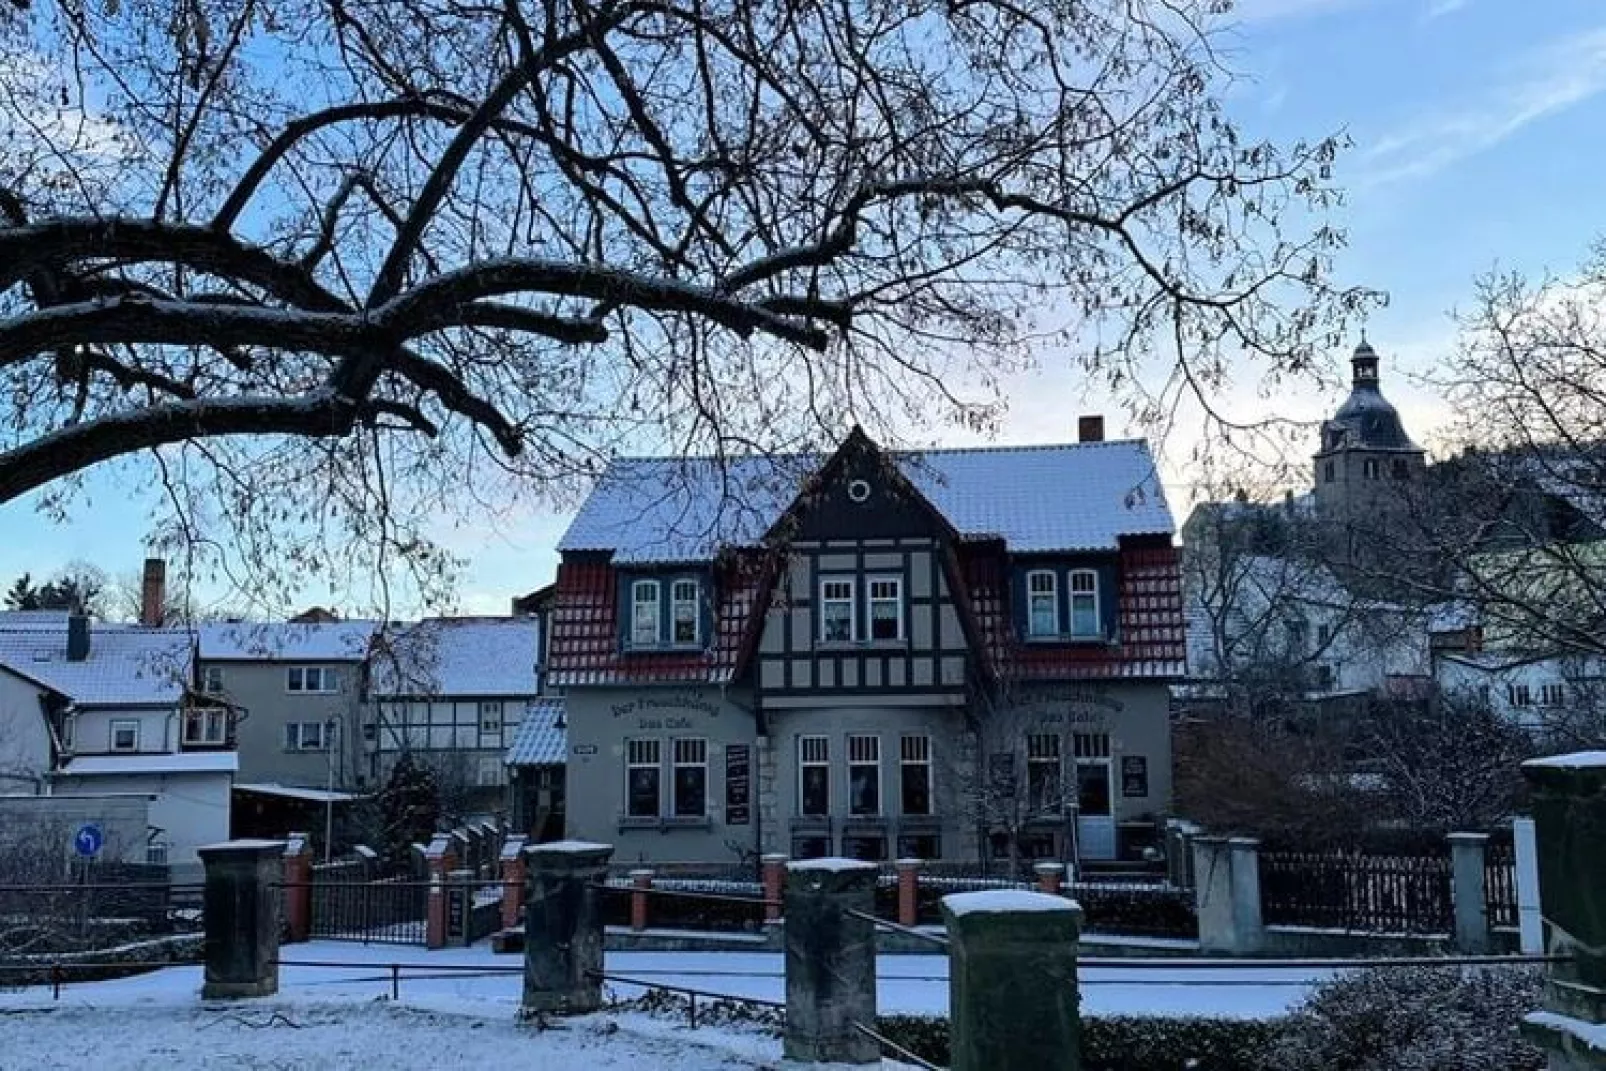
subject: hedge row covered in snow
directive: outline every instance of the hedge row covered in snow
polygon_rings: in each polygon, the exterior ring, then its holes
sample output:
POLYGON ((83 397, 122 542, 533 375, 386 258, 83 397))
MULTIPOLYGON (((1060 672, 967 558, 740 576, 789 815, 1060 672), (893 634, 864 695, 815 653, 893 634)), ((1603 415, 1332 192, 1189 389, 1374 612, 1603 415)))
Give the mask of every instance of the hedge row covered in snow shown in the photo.
MULTIPOLYGON (((1489 1071, 1543 1071, 1544 1056, 1517 1035, 1517 1022, 1539 1006, 1541 977, 1534 968, 1393 968, 1358 971, 1319 986, 1295 1013, 1279 1021, 1183 1018, 1084 1018, 1082 1024, 1082 1071, 1489 1071)), ((941 1017, 887 1016, 880 1018, 880 1031, 899 1045, 941 1067, 949 1063, 948 1021, 941 1017)))

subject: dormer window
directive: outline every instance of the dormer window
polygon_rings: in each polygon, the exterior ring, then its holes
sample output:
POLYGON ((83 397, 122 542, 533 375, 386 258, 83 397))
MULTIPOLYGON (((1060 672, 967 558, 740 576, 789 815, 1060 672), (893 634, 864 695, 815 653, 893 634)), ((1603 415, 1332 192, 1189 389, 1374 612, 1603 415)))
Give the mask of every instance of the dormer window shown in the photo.
POLYGON ((660 583, 655 580, 637 580, 632 586, 631 642, 633 646, 655 646, 661 642, 660 623, 660 583))
POLYGON ((1100 621, 1097 573, 1093 570, 1072 570, 1069 575, 1071 622, 1072 635, 1078 637, 1090 637, 1099 635, 1102 631, 1100 621))
POLYGON ((1029 608, 1028 635, 1035 637, 1053 636, 1059 633, 1057 585, 1057 575, 1051 570, 1035 570, 1027 574, 1027 583, 1029 608))
POLYGON ((681 579, 674 582, 672 586, 671 613, 672 642, 677 645, 695 645, 699 642, 700 594, 700 583, 693 579, 681 579))

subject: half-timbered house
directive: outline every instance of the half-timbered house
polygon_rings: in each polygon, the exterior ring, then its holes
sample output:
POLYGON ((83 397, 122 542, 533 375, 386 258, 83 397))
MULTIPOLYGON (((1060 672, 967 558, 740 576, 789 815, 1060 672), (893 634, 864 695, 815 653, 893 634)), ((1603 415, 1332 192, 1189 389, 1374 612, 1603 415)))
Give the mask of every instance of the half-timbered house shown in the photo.
POLYGON ((1081 444, 888 453, 856 429, 829 458, 623 459, 606 471, 563 539, 551 624, 549 682, 566 693, 569 835, 616 843, 620 859, 708 861, 761 852, 969 860, 981 855, 1110 858, 1139 845, 1169 796, 1168 683, 1183 675, 1184 627, 1172 521, 1146 444, 1103 440, 1094 424, 1081 444))

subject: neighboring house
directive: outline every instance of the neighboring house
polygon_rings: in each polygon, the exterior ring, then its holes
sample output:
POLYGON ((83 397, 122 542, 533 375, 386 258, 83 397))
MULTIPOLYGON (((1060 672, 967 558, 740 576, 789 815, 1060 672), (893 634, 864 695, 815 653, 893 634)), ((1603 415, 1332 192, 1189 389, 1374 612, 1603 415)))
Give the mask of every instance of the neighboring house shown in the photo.
POLYGON ((199 689, 205 694, 223 699, 239 708, 238 738, 241 784, 330 789, 366 788, 368 770, 361 738, 364 664, 379 624, 371 621, 290 623, 220 623, 199 625, 199 689))
POLYGON ((548 682, 566 692, 568 835, 616 844, 621 859, 714 860, 760 853, 975 859, 982 853, 1108 858, 1137 848, 1170 799, 1168 684, 1184 674, 1184 625, 1172 520, 1145 443, 1102 441, 1102 422, 1088 419, 1078 445, 888 453, 856 429, 831 457, 618 460, 604 474, 563 539, 551 628, 548 682))
POLYGON ((521 722, 540 700, 541 690, 537 666, 541 627, 537 617, 434 618, 397 629, 384 645, 376 645, 371 661, 368 718, 362 731, 370 749, 371 775, 381 784, 398 758, 406 752, 430 765, 442 787, 443 805, 459 819, 504 811, 507 800, 507 752, 521 722))
POLYGON ((0 630, 0 739, 6 740, 5 771, 11 789, 78 797, 145 797, 148 801, 145 858, 174 866, 176 880, 198 879, 201 870, 195 848, 229 838, 230 786, 237 766, 230 709, 193 694, 194 648, 192 637, 184 631, 98 624, 78 615, 60 615, 59 624, 18 628, 15 618, 0 630))

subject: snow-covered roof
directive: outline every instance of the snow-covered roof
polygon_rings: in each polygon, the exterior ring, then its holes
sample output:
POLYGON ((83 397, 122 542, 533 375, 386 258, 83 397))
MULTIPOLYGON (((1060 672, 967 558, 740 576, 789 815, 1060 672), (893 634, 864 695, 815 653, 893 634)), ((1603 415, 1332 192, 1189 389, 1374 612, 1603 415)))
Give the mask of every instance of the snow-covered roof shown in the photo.
POLYGON ((501 697, 536 696, 540 690, 536 666, 539 647, 539 621, 532 617, 431 618, 396 632, 385 650, 376 650, 372 663, 370 693, 379 697, 418 696, 501 697))
POLYGON ((256 661, 360 661, 366 656, 369 643, 380 626, 379 622, 361 620, 325 623, 212 623, 197 627, 201 660, 256 661))
POLYGON ((233 785, 234 791, 242 791, 256 794, 317 803, 340 803, 356 801, 365 798, 362 795, 332 790, 280 785, 276 783, 237 783, 233 785))
POLYGON ((83 706, 142 706, 176 704, 181 699, 192 674, 193 647, 190 635, 182 630, 127 627, 102 628, 92 622, 88 657, 78 662, 67 658, 67 632, 58 629, 0 631, 0 665, 83 706))
POLYGON ((60 776, 135 774, 232 773, 238 772, 238 754, 232 751, 176 753, 97 755, 73 757, 61 771, 60 776))
POLYGON ((564 703, 562 699, 548 699, 528 704, 505 759, 507 766, 553 765, 565 763, 567 751, 566 725, 564 719, 564 703))
POLYGON ((69 612, 64 610, 9 610, 0 612, 0 631, 33 630, 54 630, 65 631, 68 627, 69 612))
MULTIPOLYGON (((1121 535, 1171 534, 1175 527, 1148 445, 1138 439, 1081 444, 936 450, 889 454, 900 470, 964 538, 1002 537, 1013 553, 1116 549, 1121 535)), ((559 551, 612 551, 616 564, 707 561, 723 546, 754 546, 794 500, 823 459, 811 455, 730 458, 722 464, 714 459, 626 458, 611 463, 559 543, 559 551)))

